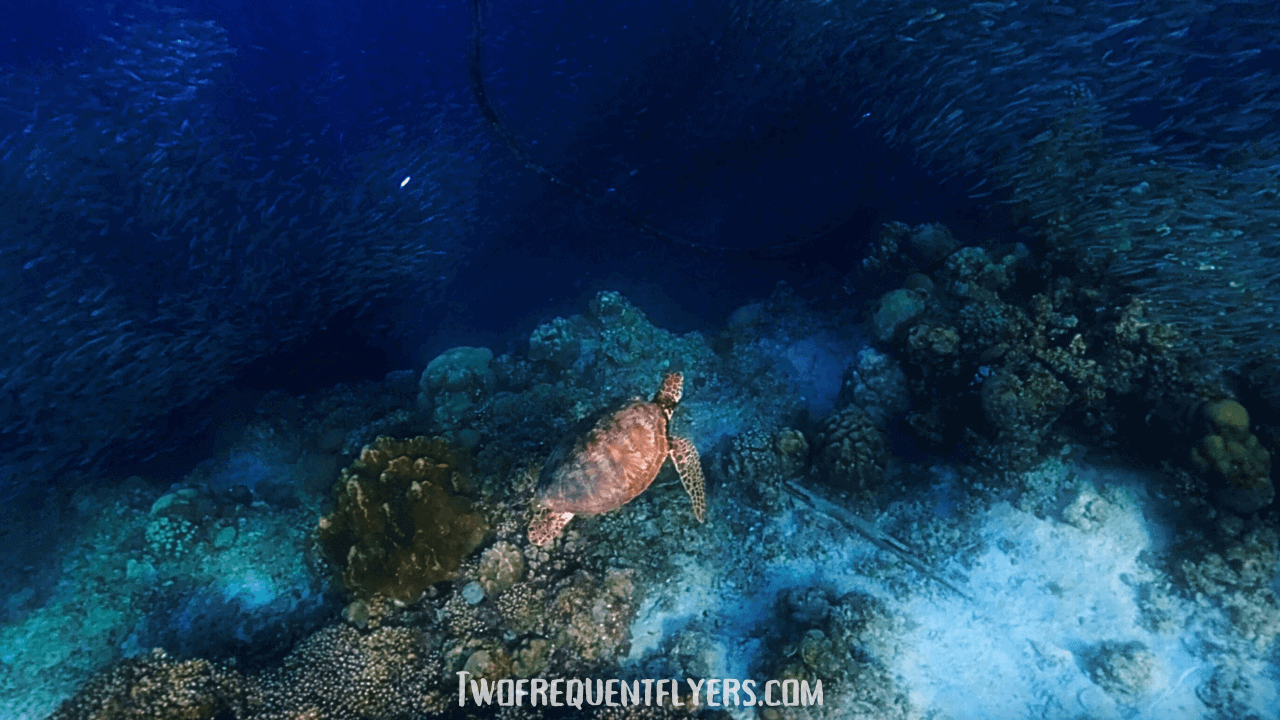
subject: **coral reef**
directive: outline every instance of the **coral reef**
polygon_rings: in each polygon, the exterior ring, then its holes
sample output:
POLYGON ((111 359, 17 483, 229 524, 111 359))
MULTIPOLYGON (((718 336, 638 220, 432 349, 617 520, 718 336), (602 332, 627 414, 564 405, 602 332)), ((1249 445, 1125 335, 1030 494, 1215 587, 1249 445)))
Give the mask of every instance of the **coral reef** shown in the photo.
MULTIPOLYGON (((968 195, 998 194, 1014 244, 976 248, 940 226, 887 226, 861 277, 848 279, 841 321, 820 317, 785 289, 740 308, 715 340, 663 331, 618 292, 599 293, 580 316, 550 320, 532 333, 527 356, 457 348, 415 378, 329 394, 307 421, 282 420, 280 457, 237 452, 151 493, 95 475, 118 499, 71 492, 68 512, 96 530, 65 537, 59 562, 22 561, 17 593, 5 594, 2 679, 8 697, 44 674, 61 680, 158 643, 179 655, 238 656, 238 669, 156 653, 123 662, 65 707, 69 716, 331 718, 461 716, 443 690, 458 668, 486 678, 614 671, 630 646, 633 664, 655 662, 650 639, 691 675, 741 668, 759 676, 828 683, 829 708, 766 708, 762 717, 947 717, 932 690, 1037 677, 1011 715, 1176 716, 1169 707, 1234 719, 1274 713, 1278 541, 1270 467, 1280 406, 1213 377, 1212 363, 1274 362, 1278 340, 1276 18, 1263 3, 950 2, 904 3, 732 1, 730 10, 692 29, 656 23, 699 54, 649 53, 649 60, 716 56, 707 91, 640 109, 648 84, 607 108, 628 138, 654 138, 707 168, 698 147, 767 148, 778 161, 805 144, 785 135, 827 107, 948 176, 976 175, 968 195), (550 549, 526 540, 531 471, 568 427, 676 367, 697 390, 670 430, 719 459, 717 522, 692 533, 669 473, 628 511, 577 524, 550 549), (974 582, 943 600, 921 574, 771 490, 819 479, 884 502, 865 527, 896 532, 974 582), (299 545, 321 511, 317 495, 358 452, 314 538, 355 594, 343 621, 302 643, 279 670, 255 676, 237 642, 288 647, 316 600, 299 545), (930 686, 917 673, 938 636, 962 646, 950 623, 1018 668, 1003 678, 979 661, 930 686), (1150 469, 1171 458, 1194 469, 1134 477, 1085 458, 1099 444, 1129 448, 1150 469), (860 291, 879 296, 862 327, 880 348, 854 357, 864 338, 848 319, 867 309, 860 291), (379 439, 441 432, 453 444, 379 439), (903 474, 889 447, 921 462, 903 474), (1126 642, 1144 621, 1163 635, 1126 642), (1210 351, 1197 366, 1189 340, 1210 351)), ((14 486, 48 483, 55 503, 73 481, 46 471, 149 456, 188 436, 178 419, 260 359, 296 347, 323 326, 361 328, 372 307, 441 285, 465 247, 484 246, 477 205, 517 188, 480 154, 450 173, 447 159, 477 146, 389 107, 362 152, 357 106, 335 111, 335 134, 299 132, 270 118, 289 95, 254 101, 238 89, 269 49, 245 41, 234 64, 226 32, 173 11, 166 20, 110 26, 98 49, 45 69, 4 71, 0 185, 0 304, 6 311, 0 351, 0 473, 14 486), (257 118, 225 131, 246 105, 257 118)), ((667 186, 618 134, 591 132, 537 151, 565 169, 619 138, 599 182, 617 197, 594 208, 637 214, 667 186)), ((554 125, 605 96, 582 83, 624 77, 571 51, 545 87, 512 65, 505 77, 557 107, 531 127, 554 125)), ((418 96, 403 105, 451 104, 435 76, 402 66, 395 82, 418 96)), ((696 177, 666 198, 665 219, 700 201, 696 177)), ((346 77, 341 43, 327 43, 321 55, 335 86, 346 77)), ((560 231, 552 212, 528 213, 511 224, 560 231)), ((101 18, 162 9, 147 3, 103 4, 101 18)), ((611 720, 676 714, 648 708, 592 713, 611 720)), ((469 70, 479 96, 485 75, 477 31, 469 70)), ((757 218, 753 213, 705 202, 706 216, 757 218)), ((783 192, 767 205, 805 219, 783 192)), ((499 709, 507 720, 541 714, 499 709)))
POLYGON ((420 376, 419 387, 418 408, 432 411, 434 421, 444 427, 451 428, 455 427, 473 404, 494 387, 496 380, 490 365, 494 354, 487 348, 457 347, 446 351, 432 360, 420 376))
POLYGON ((1188 533, 1182 545, 1183 557, 1174 561, 1171 573, 1198 604, 1224 607, 1238 637, 1260 649, 1271 646, 1280 635, 1280 604, 1273 586, 1280 568, 1280 535, 1274 527, 1247 521, 1233 515, 1222 515, 1205 538, 1199 533, 1188 533))
POLYGON ((522 579, 525 571, 525 565, 523 555, 515 545, 509 542, 499 542, 482 552, 479 569, 480 584, 488 595, 501 595, 522 579))
POLYGON ((841 405, 815 424, 813 439, 813 468, 818 479, 835 487, 864 494, 873 493, 883 484, 890 457, 887 447, 886 433, 891 422, 900 418, 911 404, 907 379, 897 361, 871 347, 860 351, 846 370, 840 394, 841 405))
POLYGON ((781 483, 804 472, 807 468, 810 450, 809 442, 799 430, 787 428, 772 436, 760 429, 752 429, 733 437, 724 452, 719 454, 719 473, 729 481, 742 488, 752 497, 773 506, 777 506, 781 501, 781 483))
POLYGON ((624 650, 630 636, 630 624, 634 616, 634 571, 608 570, 602 579, 597 580, 584 573, 578 573, 563 581, 554 591, 547 611, 549 624, 555 629, 554 645, 569 651, 566 667, 586 669, 603 661, 611 660, 624 650))
POLYGON ((522 583, 514 586, 497 598, 497 611, 510 630, 518 635, 541 634, 545 627, 544 609, 546 605, 546 592, 530 584, 522 583))
POLYGON ((1156 662, 1155 655, 1140 642, 1107 642, 1094 649, 1088 656, 1087 665, 1090 676, 1099 687, 1122 702, 1131 703, 1151 686, 1156 662))
POLYGON ((448 634, 446 657, 473 664, 472 671, 485 676, 498 672, 529 677, 549 673, 590 673, 611 665, 626 648, 636 607, 633 571, 606 570, 600 575, 582 570, 567 574, 542 571, 527 580, 477 604, 466 602, 457 592, 442 601, 444 625, 448 634))
MULTIPOLYGON (((766 718, 915 718, 921 715, 897 672, 905 623, 879 600, 851 589, 868 582, 895 597, 975 602, 961 570, 993 544, 965 523, 995 495, 1009 516, 1040 514, 1025 538, 1099 535, 1123 516, 1114 487, 1083 489, 1066 455, 1008 481, 1019 493, 991 487, 989 473, 908 466, 887 450, 912 417, 931 415, 943 440, 987 440, 985 460, 1000 460, 999 449, 1051 444, 1053 428, 1107 418, 1111 398, 1123 396, 1147 410, 1159 383, 1198 398, 1203 387, 1174 383, 1155 330, 1132 305, 1110 314, 1112 340, 1071 323, 1052 300, 1019 293, 1021 254, 969 251, 933 260, 936 281, 910 280, 930 309, 894 335, 888 349, 848 352, 829 415, 814 416, 788 349, 834 347, 838 332, 806 317, 805 306, 784 288, 742 316, 712 354, 700 336, 675 337, 651 326, 619 296, 602 295, 589 314, 552 325, 571 329, 579 354, 573 363, 463 352, 484 362, 440 362, 432 373, 403 373, 357 390, 340 387, 299 402, 275 397, 266 406, 282 418, 251 427, 239 448, 167 492, 137 499, 131 542, 144 558, 127 566, 133 578, 189 587, 177 570, 209 554, 221 563, 263 537, 238 517, 293 513, 279 525, 304 532, 326 504, 320 492, 335 479, 337 500, 308 540, 336 565, 352 596, 341 621, 305 639, 278 668, 275 659, 238 666, 231 699, 253 696, 252 706, 219 705, 224 718, 271 720, 489 716, 456 709, 456 671, 487 679, 675 674, 695 678, 746 676, 824 684, 824 706, 758 708, 766 718), (574 523, 556 544, 541 548, 529 542, 530 500, 550 446, 578 418, 609 407, 614 396, 648 392, 665 361, 657 350, 619 340, 626 331, 693 360, 678 420, 690 436, 722 439, 708 454, 708 468, 730 502, 705 526, 690 524, 674 473, 663 475, 624 511, 574 523), (355 436, 383 426, 411 430, 423 424, 479 438, 474 459, 445 438, 378 439, 340 474, 336 462, 355 436), (434 400, 448 393, 450 368, 466 366, 453 375, 470 405, 453 420, 434 413, 434 400), (1099 406, 1087 399, 1093 376, 1111 367, 1140 369, 1107 382, 1099 406), (803 485, 816 480, 853 492, 819 506, 803 485), (748 637, 757 648, 735 657, 725 638, 748 637), (431 413, 415 412, 415 390, 432 396, 431 413), (848 540, 854 532, 871 541, 869 553, 848 540), (910 494, 888 492, 910 476, 910 494), (982 355, 996 337, 1007 347, 982 355), (622 351, 636 351, 629 364, 617 364, 622 351), (877 504, 870 521, 854 513, 877 504)), ((1129 567, 1148 624, 1163 628, 1187 605, 1229 642, 1264 651, 1276 629, 1274 530, 1255 514, 1184 553, 1174 589, 1129 567)), ((1159 648, 1110 642, 1111 633, 1076 653, 1078 678, 1117 705, 1144 699, 1160 678, 1159 648)), ((170 614, 235 635, 208 607, 213 594, 161 590, 174 598, 170 614)), ((1182 427, 1184 438, 1242 427, 1237 409, 1228 403, 1182 427)), ((156 622, 131 641, 214 658, 156 622)), ((1206 682, 1205 695, 1227 708, 1248 701, 1225 670, 1206 682)), ((668 717, 672 708, 591 708, 583 717, 668 717)), ((276 581, 238 575, 242 603, 276 581)), ((503 708, 504 716, 538 720, 543 710, 503 708)), ((1060 285, 1064 308, 1088 293, 1060 285)), ((1012 560, 1020 550, 997 545, 1012 560)))
POLYGON ((869 322, 873 335, 882 342, 890 341, 903 332, 908 325, 925 311, 927 296, 924 292, 902 288, 888 292, 880 298, 877 308, 872 314, 869 322))
POLYGON ((900 366, 893 358, 872 348, 861 349, 847 371, 841 388, 840 399, 843 404, 855 406, 867 415, 872 424, 879 428, 885 428, 891 420, 899 417, 908 410, 910 399, 907 379, 900 366))
POLYGON ((913 227, 903 222, 893 221, 883 225, 876 242, 872 246, 869 256, 862 261, 862 268, 878 275, 907 275, 918 270, 927 271, 935 267, 961 246, 947 227, 940 224, 927 224, 913 227))
POLYGON ((72 698, 62 704, 49 720, 215 720, 229 716, 246 717, 248 709, 261 699, 251 684, 238 672, 200 659, 180 661, 172 659, 164 651, 156 650, 150 654, 121 662, 89 682, 72 698))
POLYGON ((545 362, 560 369, 566 369, 574 365, 582 351, 581 342, 574 324, 567 319, 559 317, 534 329, 529 339, 528 359, 538 362, 545 362))
MULTIPOLYGON (((602 291, 590 301, 587 313, 569 318, 557 318, 536 328, 531 334, 529 358, 556 373, 568 373, 586 385, 603 375, 628 376, 637 380, 647 372, 657 376, 663 369, 680 368, 687 372, 699 366, 708 364, 710 355, 699 333, 676 336, 651 324, 645 314, 616 291, 602 291)), ((601 386, 606 393, 611 390, 611 382, 601 386)))
MULTIPOLYGON (((905 424, 929 447, 944 449, 965 445, 975 460, 1029 467, 1069 423, 1095 430, 1103 442, 1116 437, 1127 418, 1171 403, 1192 406, 1212 392, 1211 381, 1196 375, 1172 328, 1144 319, 1142 303, 1098 288, 1099 279, 1062 258, 1042 260, 1037 267, 1026 246, 1014 245, 992 249, 961 247, 942 257, 937 253, 910 254, 890 270, 913 288, 889 291, 867 321, 875 334, 902 362, 911 398, 905 424), (910 296, 911 312, 886 310, 900 306, 910 296)), ((880 245, 897 248, 918 234, 936 238, 937 227, 893 224, 883 227, 880 245)), ((920 245, 933 248, 938 244, 921 238, 920 245)))
MULTIPOLYGON (((547 363, 558 369, 587 369, 602 359, 617 366, 636 366, 642 359, 653 358, 654 351, 670 342, 670 335, 649 323, 643 312, 636 308, 619 293, 605 290, 591 300, 588 314, 567 319, 557 318, 535 329, 530 338, 530 360, 547 363)), ((672 358, 680 367, 685 358, 685 352, 672 358)))
MULTIPOLYGON (((495 537, 449 547, 456 564, 436 584, 418 585, 398 597, 364 587, 343 612, 344 624, 326 628, 297 647, 282 667, 239 676, 237 690, 261 699, 246 711, 226 710, 223 716, 254 720, 488 716, 456 710, 456 670, 481 678, 612 675, 643 671, 694 677, 726 677, 723 617, 700 615, 709 598, 727 597, 773 581, 759 569, 774 563, 787 583, 796 583, 791 535, 799 525, 821 528, 782 486, 818 480, 856 491, 840 503, 886 502, 868 529, 877 538, 889 533, 919 549, 928 563, 962 562, 983 546, 958 519, 981 505, 980 472, 960 482, 933 470, 912 499, 886 493, 885 470, 901 475, 886 449, 900 418, 931 402, 941 418, 955 423, 958 405, 914 395, 922 369, 910 357, 901 365, 882 351, 850 353, 836 411, 819 420, 799 411, 793 424, 772 413, 734 429, 707 465, 734 501, 707 526, 693 533, 673 476, 621 512, 576 524, 551 548, 532 547, 526 535, 530 498, 546 448, 575 414, 608 402, 589 393, 590 383, 609 378, 623 391, 644 392, 631 366, 605 370, 607 355, 573 368, 508 356, 486 362, 493 376, 454 430, 473 429, 484 438, 472 462, 442 438, 375 442, 340 476, 338 508, 325 517, 336 527, 343 511, 375 519, 432 493, 406 490, 406 477, 464 504, 462 513, 483 516, 495 537), (743 550, 725 554, 725 542, 743 550)), ((759 708, 765 718, 919 718, 896 670, 901 621, 876 600, 805 583, 782 591, 773 612, 743 630, 762 645, 751 666, 733 669, 760 678, 824 683, 824 706, 759 708)), ((414 404, 412 377, 368 388, 368 407, 341 408, 353 397, 347 389, 313 399, 311 409, 295 408, 274 433, 305 438, 283 452, 222 464, 206 486, 180 487, 137 503, 144 520, 134 531, 153 568, 134 563, 137 577, 212 552, 230 552, 247 541, 245 528, 222 517, 246 499, 263 508, 260 489, 275 473, 294 478, 297 502, 315 512, 320 481, 305 474, 325 468, 354 431, 330 432, 349 423, 372 429, 414 404), (186 527, 179 543, 155 528, 186 527)), ((1187 553, 1190 563, 1176 570, 1180 588, 1162 590, 1142 576, 1135 580, 1148 623, 1158 627, 1195 598, 1202 616, 1233 641, 1266 647, 1278 613, 1268 587, 1276 542, 1254 521, 1202 546, 1213 552, 1187 553)), ((1082 534, 1101 533, 1120 513, 1107 490, 1080 492, 1066 459, 1015 482, 1022 492, 1011 502, 1082 534)), ((997 448, 1020 422, 1064 423, 1074 406, 1044 410, 1029 403, 1042 396, 1020 386, 1050 363, 1026 364, 1022 375, 1001 364, 1013 351, 1006 351, 980 381, 951 386, 984 414, 1007 413, 1017 421, 980 425, 997 448)), ((1077 654, 1081 679, 1118 706, 1143 700, 1161 677, 1157 650, 1097 640, 1077 654)), ((765 313, 690 373, 709 382, 689 397, 689 428, 701 428, 711 409, 692 405, 706 387, 741 377, 734 352, 768 348, 769 313, 765 313)), ((842 571, 909 597, 929 567, 884 556, 842 557, 842 571)), ((1204 683, 1204 696, 1226 708, 1253 701, 1233 683, 1229 662, 1204 683)), ((593 708, 582 716, 665 717, 671 708, 593 708)), ((982 326, 958 321, 951 358, 969 357, 961 330, 982 326)), ((1220 435, 1234 408, 1226 406, 1202 426, 1220 435)), ((333 559, 371 552, 353 542, 324 553, 333 559)), ((546 715, 538 708, 503 709, 506 716, 536 720, 546 715)), ((838 530, 808 540, 829 548, 844 545, 838 530)), ((769 388, 776 377, 765 374, 743 381, 748 388, 769 388)), ((1005 273, 966 275, 1000 288, 1005 273)), ((1130 313, 1118 334, 1145 332, 1130 313)), ((966 253, 963 268, 980 267, 981 253, 966 253)), ((948 317, 928 313, 912 329, 948 317)), ((385 536, 418 536, 397 525, 385 536)), ((952 573, 933 578, 956 591, 952 573)), ((796 339, 783 335, 775 347, 794 347, 796 339)), ((1069 373, 1051 379, 1071 388, 1069 373)), ((252 443, 273 435, 254 429, 252 443)), ((909 331, 894 347, 911 347, 909 331)), ((953 596, 972 602, 966 586, 953 596)))
POLYGON ((414 603, 431 584, 452 578, 463 558, 478 546, 488 530, 486 522, 459 492, 467 489, 466 463, 445 439, 420 437, 402 442, 383 436, 363 449, 359 459, 343 472, 336 489, 337 499, 334 511, 320 520, 316 533, 317 543, 329 560, 340 570, 344 586, 359 598, 382 595, 403 603, 414 603))
POLYGON ((835 599, 823 588, 798 588, 781 594, 776 612, 787 636, 776 636, 774 642, 779 645, 759 669, 760 677, 804 681, 813 690, 822 682, 824 704, 805 707, 761 707, 760 718, 770 720, 835 719, 883 720, 907 720, 918 716, 897 680, 884 667, 894 647, 895 622, 888 611, 873 599, 855 594, 835 599))
POLYGON ((448 694, 442 676, 441 658, 431 637, 411 627, 383 627, 366 633, 344 626, 333 626, 320 631, 298 646, 285 660, 282 667, 259 678, 265 702, 250 716, 256 720, 291 720, 295 718, 309 718, 315 720, 391 720, 444 712, 457 698, 448 694))
POLYGON ((997 441, 1028 445, 1038 445, 1045 433, 1066 409, 1071 399, 1071 394, 1066 385, 1057 379, 1049 369, 1038 365, 1032 365, 1023 375, 1004 369, 991 372, 982 385, 981 403, 984 415, 996 433, 997 441))
POLYGON ((841 488, 859 491, 875 491, 883 483, 887 461, 887 453, 884 436, 866 413, 856 406, 849 406, 833 414, 822 423, 814 440, 815 452, 815 465, 824 481, 841 488))
MULTIPOLYGON (((972 188, 974 198, 1009 197, 1018 224, 1043 238, 1047 245, 1084 255, 1079 263, 1106 266, 1113 277, 1143 291, 1160 322, 1176 322, 1182 335, 1200 340, 1213 359, 1229 366, 1277 355, 1277 256, 1267 239, 1278 203, 1271 176, 1277 161, 1273 118, 1250 119, 1256 113, 1248 98, 1277 96, 1277 79, 1272 73, 1255 74, 1239 61, 1265 52, 1266 39, 1276 34, 1276 17, 1242 19, 1228 30, 1248 49, 1214 43, 1170 1, 1118 15, 1110 5, 975 6, 954 2, 888 8, 866 0, 808 5, 747 0, 737 6, 730 34, 758 52, 767 75, 774 56, 783 58, 771 90, 778 97, 800 97, 815 92, 851 107, 875 108, 863 117, 869 129, 946 172, 981 178, 972 188), (1198 138, 1231 137, 1229 145, 1180 142, 1161 126, 1129 122, 1137 97, 1166 103, 1169 120, 1198 138), (1221 69, 1206 82, 1192 68, 1202 62, 1221 69), (1007 82, 1011 76, 1054 79, 1031 84, 1007 82), (1170 18, 1158 31, 1149 21, 1157 16, 1170 18)), ((882 268, 913 246, 900 235, 882 268)))
MULTIPOLYGON (((138 656, 160 646, 178 660, 198 657, 221 662, 235 657, 241 668, 276 663, 290 646, 330 620, 341 603, 307 557, 311 544, 307 531, 315 517, 300 508, 275 506, 230 492, 221 463, 211 463, 189 474, 181 483, 164 493, 142 477, 78 488, 65 502, 64 541, 78 549, 25 576, 29 589, 20 596, 5 596, 6 623, 0 626, 0 645, 8 649, 0 684, 0 716, 45 717, 89 677, 125 657, 138 656), (46 595, 43 577, 56 580, 58 591, 46 595), (176 526, 184 529, 179 537, 166 532, 176 526)), ((288 474, 288 463, 266 465, 268 473, 288 474)))
POLYGON ((1212 495, 1218 503, 1233 511, 1245 514, 1253 512, 1271 504, 1275 497, 1274 485, 1271 479, 1271 456, 1250 429, 1249 415, 1243 406, 1233 400, 1221 400, 1204 405, 1203 414, 1206 424, 1206 433, 1190 454, 1192 464, 1210 482, 1212 495))

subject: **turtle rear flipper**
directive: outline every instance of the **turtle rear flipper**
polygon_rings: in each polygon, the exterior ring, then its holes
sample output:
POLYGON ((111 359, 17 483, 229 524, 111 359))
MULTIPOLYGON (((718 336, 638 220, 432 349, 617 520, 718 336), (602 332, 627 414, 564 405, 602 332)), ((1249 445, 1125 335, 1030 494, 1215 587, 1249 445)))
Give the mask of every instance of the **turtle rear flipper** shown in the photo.
POLYGON ((575 515, 571 512, 557 512, 543 509, 536 511, 528 532, 530 542, 537 546, 545 546, 550 544, 561 532, 566 525, 575 515))
POLYGON ((675 436, 670 437, 671 459, 691 500, 693 513, 700 523, 705 520, 705 482, 697 449, 691 441, 686 438, 675 436))

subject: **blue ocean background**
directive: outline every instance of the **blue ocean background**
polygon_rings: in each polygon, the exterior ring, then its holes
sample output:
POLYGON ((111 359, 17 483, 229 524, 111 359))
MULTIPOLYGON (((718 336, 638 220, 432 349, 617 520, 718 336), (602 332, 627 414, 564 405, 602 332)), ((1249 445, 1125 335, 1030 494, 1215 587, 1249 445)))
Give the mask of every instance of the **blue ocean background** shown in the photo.
MULTIPOLYGON (((95 281, 137 304, 158 303, 194 273, 214 273, 210 323, 246 324, 220 353, 228 357, 187 375, 182 392, 162 388, 157 413, 191 406, 231 382, 284 371, 302 385, 345 377, 373 377, 426 359, 471 334, 500 345, 607 286, 627 281, 649 289, 676 328, 708 327, 782 278, 800 286, 849 261, 882 220, 951 217, 960 199, 869 132, 849 141, 850 108, 814 89, 778 104, 765 93, 715 89, 739 69, 717 49, 727 11, 715 5, 615 5, 607 9, 535 6, 494 14, 485 33, 484 73, 493 105, 534 158, 590 199, 532 173, 486 127, 469 84, 472 21, 466 4, 308 7, 211 3, 179 8, 121 5, 90 11, 46 5, 12 7, 4 60, 11 73, 3 123, 7 133, 61 132, 38 143, 88 142, 85 133, 195 152, 195 158, 158 156, 144 161, 175 175, 135 200, 167 224, 196 209, 172 207, 179 193, 203 193, 200 225, 173 237, 133 224, 93 226, 102 248, 78 245, 78 253, 101 256, 95 281), (284 358, 306 341, 319 344, 301 353, 313 366, 352 340, 371 344, 359 358, 329 358, 331 377, 313 378, 284 358), (187 75, 165 81, 137 74, 175 50, 184 54, 187 75), (386 229, 406 198, 422 203, 414 231, 386 229), (378 254, 332 236, 356 222, 378 254), (741 251, 791 244, 803 249, 764 260, 741 251), (268 275, 253 288, 231 287, 248 266, 268 275), (268 238, 275 217, 306 240, 268 238), (716 92, 735 94, 732 113, 706 106, 716 92), (148 22, 164 27, 154 39, 131 36, 148 22), (250 337, 265 322, 278 325, 270 340, 250 337), (663 239, 637 229, 635 219, 672 235, 663 239), (134 121, 147 124, 137 138, 118 135, 134 121), (392 264, 407 277, 372 280, 392 264), (343 253, 381 255, 366 267, 343 253), (148 81, 188 84, 153 91, 148 81), (220 174, 195 179, 209 161, 220 174), (429 332, 447 318, 451 335, 429 332), (266 322, 245 315, 270 312, 266 322)), ((80 193, 110 170, 81 157, 42 189, 83 210, 121 201, 108 187, 80 193)), ((29 237, 8 246, 14 273, 56 275, 54 250, 29 237)), ((141 459, 160 449, 160 443, 124 452, 141 459)), ((146 188, 145 170, 119 181, 146 188)), ((52 195, 27 196, 54 212, 52 195)), ((13 143, 7 167, 21 172, 13 143)))
MULTIPOLYGON (((629 641, 617 661, 626 672, 761 673, 765 657, 785 643, 761 629, 808 606, 908 591, 833 566, 861 567, 880 550, 831 539, 780 491, 737 492, 753 442, 766 450, 798 431, 813 451, 795 477, 821 474, 821 443, 845 407, 865 410, 893 487, 859 510, 896 529, 965 522, 971 537, 929 557, 932 564, 963 563, 979 583, 957 596, 983 607, 965 633, 900 654, 901 717, 1278 717, 1275 496, 1245 507, 1205 501, 1213 491, 1153 478, 1187 465, 1213 402, 1234 398, 1250 411, 1242 432, 1267 451, 1266 486, 1280 430, 1280 10, 1267 2, 729 0, 359 2, 6 0, 0 4, 0 617, 0 717, 46 717, 97 673, 161 647, 177 662, 202 657, 251 673, 278 667, 299 644, 351 619, 351 597, 322 568, 309 539, 340 475, 378 435, 446 435, 495 477, 539 456, 579 417, 614 395, 651 395, 667 365, 684 365, 688 433, 704 455, 713 507, 740 520, 731 532, 783 548, 752 588, 722 584, 731 573, 691 549, 669 561, 690 580, 663 602, 638 579, 629 641), (1131 323, 1167 324, 1183 354, 1108 386, 1096 405, 1054 361, 1039 357, 1072 392, 1071 409, 998 421, 983 387, 1032 335, 1000 327, 1001 343, 959 350, 947 385, 906 326, 931 320, 916 292, 1019 303, 1082 280, 1064 265, 1095 282, 1097 307, 1063 320, 1051 343, 1106 325, 1135 297, 1147 314, 1131 323), (1166 584, 1187 546, 1206 536, 1240 575, 1206 617, 1195 580, 1155 624, 1149 592, 1108 616, 1111 590, 1166 584), (1053 575, 1056 556, 1082 562, 1114 549, 1124 557, 1098 563, 1118 579, 1095 596, 1027 589, 1026 618, 999 622, 1017 559, 1053 575), (964 498, 1005 482, 974 432, 1018 453, 1020 483, 1052 487, 1031 511, 1005 495, 984 496, 981 519, 964 498), (1097 634, 1067 639, 1038 624, 1064 604, 1097 621, 1097 634), (1092 539, 1035 523, 1099 497, 1115 521, 1064 522, 1092 539), (1156 667, 1148 684, 1099 681, 1101 656, 1156 667), (974 675, 975 698, 928 657, 968 664, 973 647, 997 675, 974 675), (971 432, 922 411, 923 398, 962 398, 954 417, 988 414, 971 432), (981 635, 990 628, 1048 638, 1014 650, 981 635), (694 626, 709 646, 699 666, 677 638, 694 626), (432 362, 456 348, 482 348, 451 369, 432 362), (1148 553, 1165 557, 1163 570, 1139 569, 1148 553), (163 565, 160 547, 187 564, 163 565)), ((941 596, 897 596, 910 625, 945 637, 957 597, 917 577, 941 596)), ((486 479, 471 492, 478 505, 509 506, 518 483, 486 479)), ((599 580, 629 560, 574 560, 599 580)), ((427 706, 367 717, 446 716, 427 706)), ((428 598, 443 608, 461 580, 428 598)), ((819 619, 786 625, 805 638, 819 619)))

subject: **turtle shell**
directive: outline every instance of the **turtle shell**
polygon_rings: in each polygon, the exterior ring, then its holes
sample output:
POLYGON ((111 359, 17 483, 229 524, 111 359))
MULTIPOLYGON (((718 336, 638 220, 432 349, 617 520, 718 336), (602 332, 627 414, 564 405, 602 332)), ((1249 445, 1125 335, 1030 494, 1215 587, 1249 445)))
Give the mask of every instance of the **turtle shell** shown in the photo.
POLYGON ((552 511, 591 515, 616 509, 645 491, 656 477, 670 451, 667 433, 667 413, 654 402, 635 399, 584 418, 549 457, 543 468, 536 493, 539 505, 552 511))

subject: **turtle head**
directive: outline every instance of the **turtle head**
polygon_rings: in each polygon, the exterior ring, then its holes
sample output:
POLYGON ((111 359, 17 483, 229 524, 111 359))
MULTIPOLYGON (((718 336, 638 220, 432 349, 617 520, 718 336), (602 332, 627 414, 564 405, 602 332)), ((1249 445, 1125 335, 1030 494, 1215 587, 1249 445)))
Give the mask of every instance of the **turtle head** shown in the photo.
POLYGON ((683 375, 677 371, 665 375, 659 389, 654 397, 653 402, 669 412, 673 409, 682 397, 683 375))

